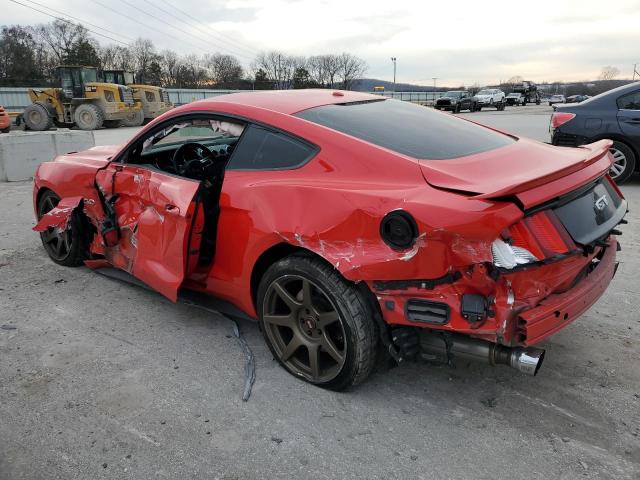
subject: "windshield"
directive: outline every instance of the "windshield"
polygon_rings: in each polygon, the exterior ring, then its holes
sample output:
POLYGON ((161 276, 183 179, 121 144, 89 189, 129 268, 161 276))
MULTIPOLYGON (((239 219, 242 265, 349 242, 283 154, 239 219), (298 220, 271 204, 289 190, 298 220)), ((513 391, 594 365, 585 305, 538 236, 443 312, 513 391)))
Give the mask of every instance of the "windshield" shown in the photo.
POLYGON ((447 97, 457 98, 461 96, 464 92, 458 91, 448 91, 450 92, 446 92, 444 96, 447 97))
POLYGON ((296 116, 396 152, 419 159, 443 160, 455 158, 499 148, 513 143, 515 140, 508 136, 470 122, 438 112, 432 109, 399 100, 374 101, 320 106, 299 112, 296 116))
POLYGON ((96 69, 92 69, 82 68, 81 72, 83 83, 92 82, 96 82, 97 80, 97 73, 96 69))
POLYGON ((477 95, 489 95, 493 94, 493 91, 491 90, 480 90, 477 95))

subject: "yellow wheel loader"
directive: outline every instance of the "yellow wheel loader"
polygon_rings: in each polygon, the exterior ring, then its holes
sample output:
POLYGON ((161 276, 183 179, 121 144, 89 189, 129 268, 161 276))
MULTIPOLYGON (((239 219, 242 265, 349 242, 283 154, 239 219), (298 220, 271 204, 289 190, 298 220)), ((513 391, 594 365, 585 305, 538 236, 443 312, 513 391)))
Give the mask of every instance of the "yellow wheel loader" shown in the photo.
POLYGON ((103 76, 104 81, 128 86, 132 89, 135 102, 142 106, 141 111, 132 112, 122 123, 126 126, 137 126, 141 125, 146 121, 153 119, 174 107, 170 101, 168 92, 162 88, 150 85, 141 84, 137 84, 133 72, 122 70, 103 70, 103 76))
POLYGON ((94 130, 102 127, 113 128, 120 126, 121 122, 141 109, 141 105, 136 105, 131 88, 121 85, 98 82, 96 67, 62 66, 56 68, 61 88, 29 89, 29 95, 33 104, 26 107, 22 115, 22 119, 28 129, 38 131, 48 130, 54 125, 61 127, 69 127, 76 126, 83 130, 94 130))

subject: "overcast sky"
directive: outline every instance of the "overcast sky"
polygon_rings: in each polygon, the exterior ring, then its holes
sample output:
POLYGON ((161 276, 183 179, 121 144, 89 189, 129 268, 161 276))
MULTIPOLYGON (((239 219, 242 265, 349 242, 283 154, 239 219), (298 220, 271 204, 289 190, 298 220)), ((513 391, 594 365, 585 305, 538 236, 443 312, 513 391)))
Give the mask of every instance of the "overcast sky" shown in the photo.
MULTIPOLYGON (((160 50, 169 48, 181 53, 219 52, 236 54, 246 66, 259 50, 277 49, 291 54, 306 55, 347 51, 365 59, 369 66, 367 77, 392 80, 393 70, 390 56, 397 56, 397 81, 433 85, 432 77, 438 77, 437 84, 450 86, 493 83, 518 75, 536 81, 576 81, 597 78, 604 64, 620 68, 622 78, 631 78, 634 63, 640 63, 640 0, 578 1, 554 0, 517 0, 486 2, 459 0, 455 2, 438 2, 439 7, 430 6, 428 1, 292 0, 17 0, 23 3, 59 16, 72 16, 85 21, 88 28, 126 43, 138 37, 150 38, 160 50), (148 11, 152 16, 144 15, 133 7, 148 11)), ((30 24, 48 22, 52 18, 6 0, 1 0, 0 24, 30 24)), ((108 39, 94 35, 102 43, 114 43, 108 39)))

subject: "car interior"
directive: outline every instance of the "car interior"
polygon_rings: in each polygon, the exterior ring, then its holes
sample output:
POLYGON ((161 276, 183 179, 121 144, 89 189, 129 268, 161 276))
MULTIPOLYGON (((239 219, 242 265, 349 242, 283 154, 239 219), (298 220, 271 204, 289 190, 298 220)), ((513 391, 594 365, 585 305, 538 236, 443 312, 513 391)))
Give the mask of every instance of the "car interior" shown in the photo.
POLYGON ((127 156, 126 163, 139 165, 171 174, 199 181, 200 187, 198 198, 204 214, 204 227, 198 265, 207 265, 212 262, 215 254, 215 244, 219 212, 219 201, 226 167, 237 143, 245 127, 243 123, 210 118, 196 118, 185 120, 166 126, 154 132, 133 147, 127 156))

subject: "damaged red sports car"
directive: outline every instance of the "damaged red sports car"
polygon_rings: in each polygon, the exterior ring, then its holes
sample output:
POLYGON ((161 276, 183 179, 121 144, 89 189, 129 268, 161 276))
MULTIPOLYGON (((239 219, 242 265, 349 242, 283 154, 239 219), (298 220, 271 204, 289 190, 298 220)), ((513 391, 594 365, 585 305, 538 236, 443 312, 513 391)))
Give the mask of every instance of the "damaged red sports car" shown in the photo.
POLYGON ((54 261, 63 265, 118 269, 175 301, 186 292, 219 299, 260 323, 264 337, 275 357, 289 372, 319 386, 338 390, 365 380, 378 355, 388 355, 399 361, 415 357, 451 363, 460 357, 473 357, 536 374, 545 353, 534 345, 571 323, 600 297, 616 272, 617 225, 624 222, 628 204, 607 174, 611 164, 608 140, 569 150, 520 138, 424 107, 361 93, 321 90, 236 93, 182 106, 156 119, 124 146, 100 147, 61 156, 40 166, 34 178, 34 204, 44 248, 54 261))

